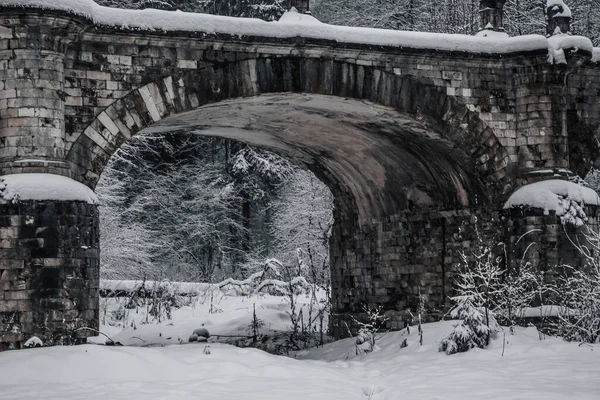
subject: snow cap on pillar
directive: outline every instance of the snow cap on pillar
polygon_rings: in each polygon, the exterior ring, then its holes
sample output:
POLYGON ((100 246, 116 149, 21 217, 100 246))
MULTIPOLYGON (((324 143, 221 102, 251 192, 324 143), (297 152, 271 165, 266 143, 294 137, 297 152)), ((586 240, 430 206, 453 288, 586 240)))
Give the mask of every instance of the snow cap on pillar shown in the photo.
POLYGON ((551 36, 559 34, 570 34, 570 24, 572 17, 570 8, 565 4, 563 0, 547 0, 547 36, 551 36))
POLYGON ((479 10, 481 21, 481 30, 488 30, 498 32, 504 32, 503 21, 503 8, 506 0, 480 0, 479 10))

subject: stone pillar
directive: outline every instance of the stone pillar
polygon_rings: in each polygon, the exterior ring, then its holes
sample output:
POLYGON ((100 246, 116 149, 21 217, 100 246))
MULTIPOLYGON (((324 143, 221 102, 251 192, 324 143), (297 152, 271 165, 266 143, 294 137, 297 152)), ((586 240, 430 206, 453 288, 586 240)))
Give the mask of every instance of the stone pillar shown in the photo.
POLYGON ((500 32, 504 32, 503 23, 503 7, 506 1, 507 0, 480 0, 480 5, 479 10, 481 21, 481 30, 491 30, 500 32))
POLYGON ((96 335, 93 331, 76 329, 84 327, 98 330, 99 316, 99 234, 97 205, 79 201, 33 201, 3 202, 0 195, 0 350, 22 347, 24 341, 36 335, 47 345, 85 343, 87 337, 96 335))
MULTIPOLYGON (((507 202, 514 206, 503 210, 502 215, 504 220, 507 263, 509 269, 517 269, 525 262, 529 263, 534 270, 543 273, 545 281, 549 282, 556 280, 557 276, 565 272, 563 266, 567 265, 577 269, 585 268, 587 260, 576 247, 574 242, 591 248, 587 237, 590 233, 587 229, 597 232, 600 207, 595 204, 586 204, 578 203, 585 216, 557 215, 556 210, 540 208, 530 204, 515 204, 512 195, 507 202), (578 218, 585 219, 585 226, 579 225, 578 218)), ((549 182, 559 182, 563 180, 546 180, 519 188, 515 193, 516 199, 533 198, 533 196, 525 196, 516 194, 522 190, 540 194, 544 192, 543 186, 549 182)), ((592 192, 587 198, 594 198, 593 190, 589 189, 583 189, 592 192)), ((564 185, 576 185, 565 180, 564 185)))
POLYGON ((547 13, 548 22, 547 25, 547 36, 552 36, 558 34, 566 34, 570 33, 570 23, 572 18, 571 11, 567 5, 561 0, 555 0, 552 2, 548 2, 547 13))
MULTIPOLYGON (((64 71, 67 46, 75 39, 85 26, 76 19, 61 17, 45 10, 5 10, 0 17, 0 351, 7 348, 19 348, 30 336, 38 336, 46 345, 82 343, 87 336, 94 335, 93 331, 76 329, 82 327, 98 329, 99 239, 97 205, 81 201, 35 200, 24 198, 6 197, 11 185, 6 185, 8 178, 1 176, 19 173, 41 173, 70 176, 69 164, 65 162, 64 71)), ((59 185, 55 188, 72 194, 72 188, 64 188, 59 185)), ((18 181, 24 177, 10 177, 18 181)))
POLYGON ((33 12, 25 14, 21 12, 0 17, 0 175, 27 172, 48 172, 69 176, 69 168, 65 160, 64 90, 64 65, 66 48, 83 27, 69 19, 53 16, 45 16, 33 12))

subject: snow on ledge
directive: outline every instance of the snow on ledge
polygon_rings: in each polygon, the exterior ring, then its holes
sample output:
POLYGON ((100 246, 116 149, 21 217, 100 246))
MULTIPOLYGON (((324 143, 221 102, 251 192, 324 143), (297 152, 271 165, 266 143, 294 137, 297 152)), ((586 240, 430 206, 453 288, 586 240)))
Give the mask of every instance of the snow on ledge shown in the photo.
POLYGON ((117 9, 100 6, 91 0, 0 0, 0 6, 30 7, 65 11, 91 19, 95 24, 119 28, 154 31, 183 31, 227 34, 237 36, 254 36, 284 38, 299 37, 329 40, 348 43, 376 45, 491 54, 499 54, 546 49, 549 47, 547 38, 540 35, 530 35, 511 38, 502 38, 497 35, 490 37, 480 37, 465 35, 398 31, 368 28, 337 26, 322 23, 313 17, 299 14, 293 10, 288 12, 277 22, 267 22, 257 19, 228 17, 195 13, 186 13, 178 11, 165 11, 152 9, 138 10, 117 9))
POLYGON ((33 173, 26 174, 16 174, 0 176, 0 202, 7 202, 23 200, 37 200, 80 201, 86 202, 92 204, 98 204, 98 199, 95 193, 90 188, 70 178, 53 174, 33 173))
POLYGON ((594 190, 569 181, 561 180, 547 180, 530 184, 522 187, 513 193, 505 204, 503 209, 509 209, 515 207, 529 207, 543 209, 545 214, 549 214, 550 211, 554 211, 558 217, 564 215, 570 210, 572 200, 580 204, 596 205, 600 205, 600 198, 594 190))
POLYGON ((563 0, 547 0, 547 3, 546 8, 552 8, 555 10, 560 10, 562 7, 562 12, 558 12, 554 17, 565 17, 572 18, 572 14, 570 8, 565 4, 563 0))
POLYGON ((549 63, 566 64, 566 59, 564 51, 565 49, 580 50, 586 51, 593 54, 594 50, 593 45, 590 39, 582 36, 573 36, 569 34, 558 34, 551 36, 547 39, 548 43, 548 51, 549 63))
POLYGON ((592 59, 591 61, 594 62, 600 63, 600 48, 596 47, 597 48, 593 48, 592 59))

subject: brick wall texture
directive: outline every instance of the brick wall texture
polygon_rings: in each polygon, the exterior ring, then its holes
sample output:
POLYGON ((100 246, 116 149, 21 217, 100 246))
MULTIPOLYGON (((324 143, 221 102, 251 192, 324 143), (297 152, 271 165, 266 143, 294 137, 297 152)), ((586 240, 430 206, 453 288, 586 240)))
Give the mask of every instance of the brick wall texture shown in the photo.
MULTIPOLYGON (((336 221, 331 242, 333 288, 336 319, 332 325, 336 337, 344 334, 347 315, 360 315, 361 307, 386 306, 392 328, 403 327, 407 309, 415 309, 419 291, 426 297, 426 305, 433 316, 445 310, 459 251, 472 245, 472 231, 466 228, 475 214, 488 229, 516 246, 515 238, 533 226, 542 230, 537 258, 544 266, 576 258, 554 216, 539 215, 535 210, 507 215, 501 212, 503 202, 522 184, 571 171, 582 174, 599 154, 597 141, 600 121, 600 66, 591 62, 591 55, 581 50, 566 51, 568 64, 549 64, 546 49, 498 55, 361 45, 303 38, 278 39, 259 37, 243 38, 211 33, 147 32, 93 25, 94 21, 57 11, 2 7, 0 16, 0 174, 43 172, 67 176, 94 188, 106 164, 115 151, 137 133, 169 117, 218 101, 275 93, 306 93, 369 101, 392 108, 408 118, 436 127, 440 148, 448 149, 447 158, 456 160, 456 171, 434 171, 442 200, 433 205, 407 204, 395 179, 403 170, 390 166, 375 191, 374 182, 361 182, 364 198, 352 195, 333 170, 320 169, 336 197, 336 221)), ((79 326, 97 327, 98 233, 97 210, 91 205, 55 202, 26 202, 0 205, 0 341, 17 345, 30 334, 39 334, 52 344, 84 337, 86 333, 71 334, 79 326)), ((426 169, 427 159, 437 162, 438 157, 408 143, 397 144, 424 159, 419 168, 426 169)), ((314 169, 319 170, 319 154, 314 169)))

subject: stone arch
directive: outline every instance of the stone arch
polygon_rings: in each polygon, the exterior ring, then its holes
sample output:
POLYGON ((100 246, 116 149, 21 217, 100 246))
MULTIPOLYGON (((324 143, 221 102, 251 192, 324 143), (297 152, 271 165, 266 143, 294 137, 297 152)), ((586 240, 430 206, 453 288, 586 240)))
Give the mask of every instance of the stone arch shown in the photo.
MULTIPOLYGON (((492 130, 476 114, 447 94, 421 80, 373 67, 331 61, 281 57, 225 62, 161 78, 136 89, 103 110, 83 132, 76 134, 68 155, 73 178, 94 188, 104 167, 113 153, 136 133, 165 125, 182 124, 172 129, 188 130, 211 125, 210 115, 226 109, 225 117, 235 117, 230 108, 270 104, 280 105, 307 96, 327 105, 304 110, 310 117, 321 118, 321 127, 331 121, 326 113, 329 108, 334 115, 341 103, 355 105, 358 111, 378 105, 383 107, 382 115, 371 120, 359 119, 346 127, 363 132, 377 131, 377 139, 386 144, 367 154, 373 159, 380 158, 379 175, 364 173, 369 168, 352 161, 353 154, 341 159, 323 153, 324 148, 303 148, 304 154, 319 160, 309 168, 332 189, 336 201, 335 224, 331 241, 332 289, 335 309, 342 313, 357 313, 362 304, 385 304, 386 309, 400 311, 413 306, 419 287, 426 284, 426 295, 430 295, 430 309, 442 307, 451 288, 450 265, 458 260, 446 261, 450 254, 456 255, 462 239, 454 235, 460 224, 470 216, 470 210, 483 204, 496 211, 500 208, 505 194, 510 193, 513 180, 510 158, 492 130), (427 190, 414 190, 408 195, 404 187, 395 184, 398 168, 414 169, 431 181, 427 190), (433 196, 438 207, 418 207, 428 195, 433 196), (415 140, 402 141, 404 130, 414 135, 415 140), (200 115, 208 120, 188 124, 200 115), (405 118, 408 123, 399 127, 397 118, 405 118), (379 179, 385 182, 379 187, 372 182, 379 179)), ((345 335, 346 329, 333 329, 336 336, 345 335)), ((355 117, 351 112, 342 115, 349 120, 355 117)), ((292 139, 277 138, 287 143, 292 139)))
POLYGON ((452 97, 435 87, 417 78, 398 75, 393 72, 373 67, 338 61, 280 57, 252 59, 234 62, 223 62, 161 78, 131 91, 127 96, 117 100, 97 115, 95 120, 82 132, 74 134, 67 155, 75 179, 93 188, 109 158, 119 146, 140 131, 168 117, 209 104, 226 100, 275 93, 307 93, 366 100, 410 114, 417 120, 425 120, 445 128, 443 139, 449 142, 450 146, 460 150, 469 157, 480 178, 495 196, 510 193, 511 175, 511 160, 492 130, 472 111, 452 97))

